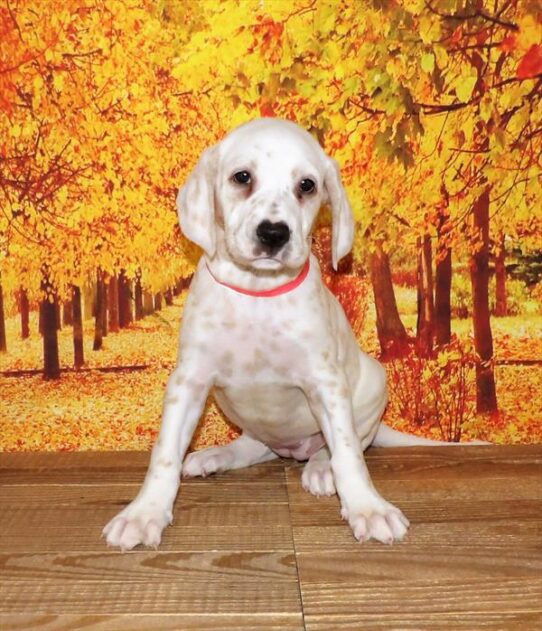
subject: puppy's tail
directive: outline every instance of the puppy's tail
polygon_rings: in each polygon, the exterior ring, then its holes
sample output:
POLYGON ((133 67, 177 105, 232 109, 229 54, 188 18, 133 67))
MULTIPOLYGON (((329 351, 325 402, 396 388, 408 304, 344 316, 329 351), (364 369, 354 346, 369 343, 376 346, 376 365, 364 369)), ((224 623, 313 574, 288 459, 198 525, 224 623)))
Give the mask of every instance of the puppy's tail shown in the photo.
POLYGON ((453 446, 461 444, 476 445, 486 445, 491 443, 477 440, 466 443, 461 443, 433 440, 407 434, 393 429, 381 422, 378 431, 373 440, 372 445, 376 447, 398 447, 421 446, 453 446))

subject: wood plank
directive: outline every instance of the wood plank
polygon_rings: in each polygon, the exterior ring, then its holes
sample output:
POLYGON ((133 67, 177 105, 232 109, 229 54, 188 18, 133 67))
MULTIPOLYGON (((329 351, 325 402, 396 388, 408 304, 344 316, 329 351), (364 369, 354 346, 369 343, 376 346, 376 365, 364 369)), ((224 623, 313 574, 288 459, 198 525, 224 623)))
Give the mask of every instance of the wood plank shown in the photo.
MULTIPOLYGON (((450 522, 418 522, 410 529, 406 538, 401 542, 399 546, 429 546, 436 545, 450 547, 463 546, 467 542, 472 546, 492 546, 498 554, 499 548, 508 549, 520 542, 522 546, 533 547, 541 544, 542 532, 540 523, 536 520, 518 520, 514 515, 514 519, 491 521, 483 519, 458 521, 454 522, 452 528, 450 522)), ((361 544, 355 540, 349 528, 345 527, 345 523, 341 520, 340 525, 332 526, 297 526, 293 528, 293 533, 296 551, 301 552, 319 551, 323 549, 335 552, 337 550, 347 550, 355 554, 365 554, 365 543, 361 544)))
MULTIPOLYGON (((478 502, 474 501, 458 501, 451 499, 434 500, 429 504, 422 499, 416 501, 403 501, 397 504, 411 522, 411 527, 421 523, 434 523, 443 522, 450 525, 459 522, 483 520, 500 520, 510 524, 511 516, 515 519, 541 521, 541 501, 525 500, 519 501, 509 500, 500 502, 492 500, 478 502)), ((345 522, 341 519, 338 498, 313 498, 314 502, 290 505, 292 526, 333 525, 342 525, 347 528, 345 522)))
MULTIPOLYGON (((239 504, 207 505, 182 503, 175 506, 174 513, 174 524, 181 526, 194 526, 205 527, 214 525, 229 526, 240 526, 248 523, 255 527, 287 523, 288 513, 287 507, 282 504, 265 505, 253 504, 239 504)), ((113 502, 109 505, 95 507, 93 511, 85 508, 72 507, 15 508, 0 514, 0 528, 3 533, 14 533, 16 528, 52 527, 63 526, 83 529, 89 531, 101 526, 104 521, 113 517, 116 511, 124 506, 125 502, 117 503, 113 502)))
POLYGON ((227 578, 210 581, 185 581, 180 574, 177 581, 128 583, 122 581, 107 583, 101 588, 100 583, 84 581, 49 582, 41 583, 10 582, 1 587, 0 613, 49 614, 162 614, 166 613, 207 614, 298 614, 301 610, 298 587, 295 581, 245 581, 240 585, 237 579, 227 578))
POLYGON ((392 588, 385 582, 375 580, 360 584, 326 584, 302 585, 303 603, 307 628, 311 629, 311 619, 328 620, 328 628, 336 628, 330 623, 336 615, 357 615, 360 626, 367 620, 380 615, 415 616, 427 626, 431 624, 432 618, 466 616, 474 614, 502 612, 533 614, 542 614, 542 579, 532 577, 524 578, 495 578, 486 576, 482 582, 479 578, 457 582, 444 579, 436 580, 417 580, 394 584, 392 588))
POLYGON ((150 451, 21 451, 19 452, 8 452, 0 454, 0 471, 7 469, 29 470, 50 469, 60 469, 69 470, 78 468, 93 469, 101 469, 111 467, 136 468, 144 469, 149 463, 150 451))
MULTIPOLYGON (((180 502, 174 508, 174 524, 165 530, 160 550, 214 550, 235 549, 250 550, 291 549, 292 543, 288 506, 284 504, 189 504, 180 502)), ((118 506, 96 506, 91 509, 75 507, 12 508, 0 512, 0 531, 4 534, 0 540, 0 552, 21 552, 72 551, 76 552, 103 551, 106 545, 101 536, 102 528, 125 503, 121 502, 118 506)))
POLYGON ((151 582, 175 582, 181 575, 183 582, 202 583, 220 583, 234 581, 239 583, 254 582, 274 584, 281 582, 297 584, 297 571, 293 551, 271 552, 241 552, 237 551, 217 552, 189 552, 135 551, 123 554, 107 550, 102 553, 13 554, 0 554, 1 582, 5 585, 18 582, 26 584, 30 590, 43 585, 58 584, 59 589, 72 581, 85 582, 106 590, 117 584, 138 586, 151 582))
MULTIPOLYGON (((136 496, 140 488, 139 484, 113 485, 77 485, 43 484, 20 485, 7 484, 0 486, 0 501, 2 506, 27 508, 45 506, 75 506, 92 508, 96 506, 127 504, 136 496)), ((235 483, 216 483, 211 477, 205 484, 182 483, 177 502, 189 504, 223 504, 234 503, 238 504, 265 503, 275 504, 288 502, 285 480, 269 480, 266 484, 245 482, 235 483)))
MULTIPOLYGON (((438 473, 438 477, 476 477, 490 474, 494 477, 512 477, 516 475, 537 475, 537 465, 542 465, 542 452, 538 445, 515 445, 511 446, 461 446, 445 447, 371 448, 366 453, 368 465, 375 479, 393 479, 426 478, 438 473)), ((43 483, 82 484, 119 484, 142 483, 150 458, 150 452, 81 452, 59 453, 38 452, 34 453, 0 453, 0 482, 13 484, 43 483)), ((216 475, 212 479, 236 482, 248 480, 265 482, 269 479, 280 479, 285 465, 293 469, 303 467, 292 460, 277 459, 260 465, 226 472, 216 475)))
MULTIPOLYGON (((442 458, 465 462, 470 460, 475 461, 483 461, 492 458, 502 462, 526 460, 540 462, 542 455, 539 444, 521 445, 494 445, 445 444, 437 446, 424 446, 391 448, 371 447, 365 452, 368 460, 383 462, 396 459, 407 463, 411 459, 442 458)), ((405 469, 409 469, 411 465, 407 464, 405 469)))
POLYGON ((499 479, 520 476, 531 476, 540 477, 540 468, 542 464, 542 451, 538 445, 522 445, 520 446, 460 446, 370 449, 366 453, 366 459, 371 474, 375 480, 399 480, 445 478, 453 479, 490 477, 499 479))
MULTIPOLYGON (((8 453, 0 454, 0 483, 5 484, 108 484, 142 484, 150 459, 150 452, 74 452, 70 453, 8 453)), ((209 480, 219 483, 259 482, 266 484, 271 480, 275 481, 284 480, 284 462, 278 459, 257 466, 233 470, 217 474, 205 479, 183 479, 184 484, 204 484, 209 480)))
POLYGON ((493 578, 528 577, 536 578, 542 576, 542 555, 536 546, 515 546, 511 547, 473 546, 431 545, 397 544, 393 546, 384 546, 377 542, 370 542, 358 548, 358 556, 349 550, 322 551, 298 552, 297 559, 300 581, 303 589, 312 584, 340 585, 385 582, 391 590, 396 588, 397 583, 444 579, 461 583, 478 577, 484 579, 489 576, 493 578))
MULTIPOLYGON (((365 455, 372 478, 376 481, 384 480, 388 481, 395 480, 399 481, 438 479, 443 480, 474 479, 478 480, 482 478, 505 479, 520 477, 532 477, 540 480, 542 463, 542 451, 538 445, 519 446, 469 446, 397 448, 370 448, 365 455)), ((304 464, 289 460, 286 468, 289 476, 295 479, 295 471, 302 471, 304 464)))
POLYGON ((4 631, 148 631, 152 630, 167 631, 193 631, 304 631, 301 613, 295 614, 284 613, 266 614, 237 614, 219 615, 221 614, 157 614, 153 615, 139 614, 113 615, 84 615, 14 614, 0 615, 0 628, 4 631))
POLYGON ((150 451, 80 451, 78 452, 9 452, 0 454, 0 472, 10 469, 21 471, 54 470, 63 470, 68 472, 79 469, 92 470, 101 470, 105 468, 132 469, 146 470, 150 457, 150 451))
MULTIPOLYGON (((375 485, 378 491, 387 499, 393 502, 409 501, 422 497, 426 501, 438 500, 445 496, 455 500, 467 500, 474 499, 481 501, 496 498, 503 500, 542 500, 542 468, 536 474, 510 479, 504 484, 502 479, 491 477, 476 477, 476 479, 444 477, 392 480, 375 480, 375 485)), ((314 497, 301 487, 301 469, 287 469, 288 491, 290 498, 297 502, 306 503, 308 498, 314 497)), ((328 498, 315 498, 325 500, 328 498)))
MULTIPOLYGON (((79 468, 100 470, 110 467, 121 469, 146 469, 150 456, 150 451, 80 451, 78 452, 7 452, 0 454, 0 470, 14 468, 19 470, 54 469, 75 470, 79 468)), ((453 445, 455 446, 384 448, 369 448, 365 454, 369 461, 380 461, 384 463, 394 459, 407 462, 411 459, 438 457, 449 458, 464 462, 468 460, 484 460, 491 457, 501 461, 529 458, 539 462, 542 458, 541 445, 453 445)), ((256 466, 261 469, 281 467, 282 459, 256 466)), ((246 470, 235 470, 239 473, 246 470)), ((293 460, 286 460, 293 464, 293 460)))
POLYGON ((362 628, 374 630, 382 629, 424 631, 453 631, 457 630, 470 631, 509 631, 513 630, 538 631, 542 628, 539 612, 519 612, 511 611, 503 612, 499 611, 465 612, 458 613, 454 611, 433 612, 429 617, 425 614, 409 613, 399 611, 395 613, 385 613, 361 614, 357 613, 334 615, 315 615, 305 616, 305 627, 307 631, 328 631, 335 629, 358 631, 362 628))

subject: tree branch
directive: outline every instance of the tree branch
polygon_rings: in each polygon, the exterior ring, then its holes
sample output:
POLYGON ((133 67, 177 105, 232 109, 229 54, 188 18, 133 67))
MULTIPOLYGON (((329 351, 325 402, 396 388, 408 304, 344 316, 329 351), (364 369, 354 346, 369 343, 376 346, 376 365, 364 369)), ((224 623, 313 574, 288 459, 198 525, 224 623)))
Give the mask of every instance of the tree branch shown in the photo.
POLYGON ((472 19, 481 18, 494 24, 497 24, 505 28, 518 32, 520 27, 517 24, 500 19, 498 16, 501 12, 497 15, 490 15, 481 10, 475 11, 474 13, 462 15, 452 14, 454 15, 442 13, 436 10, 430 3, 426 1, 425 5, 429 10, 431 12, 444 20, 453 21, 466 21, 472 19))

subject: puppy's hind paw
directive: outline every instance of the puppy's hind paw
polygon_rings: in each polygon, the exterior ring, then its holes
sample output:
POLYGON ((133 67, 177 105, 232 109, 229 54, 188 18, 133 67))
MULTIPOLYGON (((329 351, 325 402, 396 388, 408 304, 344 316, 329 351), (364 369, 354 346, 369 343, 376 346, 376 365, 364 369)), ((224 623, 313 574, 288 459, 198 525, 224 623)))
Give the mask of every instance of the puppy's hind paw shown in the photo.
POLYGON ((307 491, 316 496, 333 496, 336 492, 335 485, 330 463, 328 459, 313 459, 308 461, 303 470, 301 477, 302 487, 307 491))
POLYGON ((182 469, 182 475, 185 477, 205 477, 209 475, 229 469, 232 463, 232 456, 226 445, 222 447, 213 447, 190 453, 185 459, 182 469))

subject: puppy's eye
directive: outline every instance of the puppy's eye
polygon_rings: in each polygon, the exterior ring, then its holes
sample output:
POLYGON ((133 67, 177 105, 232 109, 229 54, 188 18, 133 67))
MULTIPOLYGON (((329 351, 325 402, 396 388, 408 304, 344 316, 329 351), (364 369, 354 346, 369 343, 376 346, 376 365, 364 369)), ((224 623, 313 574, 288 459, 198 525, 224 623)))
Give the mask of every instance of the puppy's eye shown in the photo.
POLYGON ((245 185, 250 183, 251 181, 251 176, 249 172, 247 171, 238 171, 240 172, 236 172, 233 176, 234 181, 238 183, 239 184, 245 185))
POLYGON ((315 190, 316 186, 315 182, 312 180, 307 178, 300 181, 299 188, 300 192, 306 194, 311 193, 315 190))

